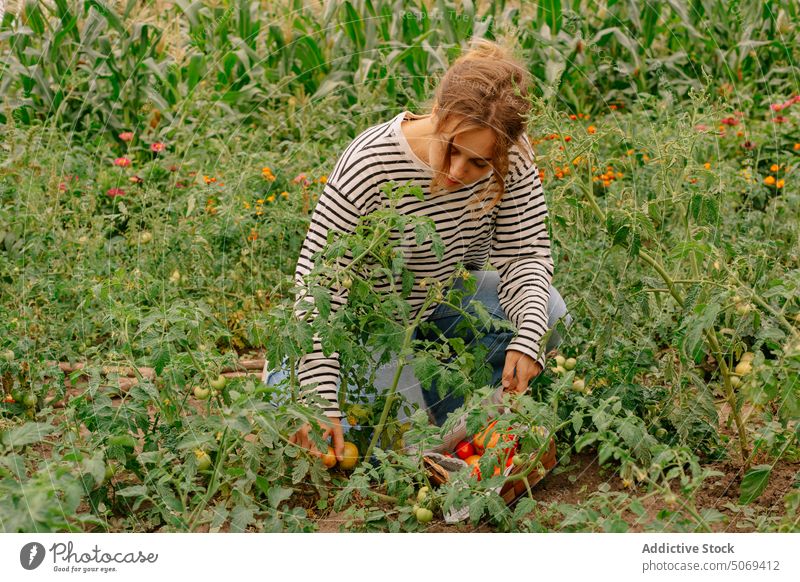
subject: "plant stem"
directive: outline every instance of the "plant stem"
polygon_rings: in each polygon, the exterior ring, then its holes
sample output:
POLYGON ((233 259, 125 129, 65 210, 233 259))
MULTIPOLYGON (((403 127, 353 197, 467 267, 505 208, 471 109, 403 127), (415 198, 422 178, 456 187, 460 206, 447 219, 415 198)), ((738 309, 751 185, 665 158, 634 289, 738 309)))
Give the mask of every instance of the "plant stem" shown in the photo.
POLYGON ((207 490, 201 501, 192 513, 189 520, 189 531, 193 531, 195 526, 196 521, 202 511, 216 492, 218 488, 217 477, 220 472, 220 467, 227 452, 228 444, 226 439, 228 432, 227 426, 224 430, 221 438, 216 460, 212 472, 207 490))
POLYGON ((379 439, 383 432, 391 407, 393 403, 401 374, 405 366, 405 356, 410 347, 414 333, 418 326, 424 313, 433 302, 432 294, 430 292, 424 303, 419 309, 415 318, 406 330, 402 347, 400 351, 400 357, 397 368, 382 411, 381 416, 376 426, 371 440, 365 453, 363 462, 368 462, 375 447, 379 439))

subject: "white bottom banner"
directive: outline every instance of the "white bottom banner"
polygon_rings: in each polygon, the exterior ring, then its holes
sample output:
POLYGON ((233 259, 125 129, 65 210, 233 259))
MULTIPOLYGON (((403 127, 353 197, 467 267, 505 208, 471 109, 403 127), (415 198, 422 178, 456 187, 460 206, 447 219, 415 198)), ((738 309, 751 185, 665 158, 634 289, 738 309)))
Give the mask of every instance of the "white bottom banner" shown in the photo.
POLYGON ((342 577, 347 581, 395 579, 417 576, 435 580, 506 580, 519 576, 521 580, 540 580, 551 575, 560 580, 581 576, 591 580, 772 580, 800 580, 800 534, 471 534, 0 534, 0 570, 3 580, 97 580, 122 581, 159 580, 190 576, 192 581, 211 580, 236 580, 238 576, 256 576, 259 581, 277 577, 304 580, 319 577, 342 577))

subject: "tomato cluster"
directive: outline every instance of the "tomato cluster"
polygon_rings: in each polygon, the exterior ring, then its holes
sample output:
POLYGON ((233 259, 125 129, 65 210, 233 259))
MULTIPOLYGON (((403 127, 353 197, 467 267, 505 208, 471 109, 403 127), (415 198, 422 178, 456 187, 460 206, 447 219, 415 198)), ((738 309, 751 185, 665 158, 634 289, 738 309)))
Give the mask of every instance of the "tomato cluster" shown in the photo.
MULTIPOLYGON (((354 443, 345 440, 344 447, 343 457, 339 464, 340 469, 349 470, 354 469, 358 461, 359 455, 358 449, 354 443)), ((329 446, 327 452, 321 455, 321 459, 324 466, 329 469, 334 467, 337 463, 337 461, 333 447, 329 446)))
MULTIPOLYGON (((479 464, 483 455, 490 451, 498 457, 499 463, 507 468, 511 465, 518 446, 517 439, 515 435, 495 429, 496 421, 494 421, 474 436, 471 441, 464 440, 458 443, 454 451, 458 457, 466 462, 472 469, 471 475, 476 476, 478 480, 482 480, 479 464)), ((495 466, 493 476, 498 476, 501 472, 500 466, 495 466)))

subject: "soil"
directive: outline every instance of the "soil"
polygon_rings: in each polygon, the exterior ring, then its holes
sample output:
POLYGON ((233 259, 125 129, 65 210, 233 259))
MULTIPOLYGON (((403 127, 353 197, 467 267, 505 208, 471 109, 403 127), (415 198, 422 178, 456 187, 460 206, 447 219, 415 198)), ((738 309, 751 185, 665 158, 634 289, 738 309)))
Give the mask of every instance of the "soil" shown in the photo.
MULTIPOLYGON (((703 465, 709 469, 721 472, 722 476, 708 479, 694 497, 699 514, 708 509, 715 509, 725 516, 725 521, 711 524, 711 531, 729 533, 756 531, 752 521, 743 519, 748 515, 776 518, 785 514, 784 497, 796 483, 800 469, 800 462, 782 461, 775 465, 766 488, 760 497, 745 507, 738 504, 739 486, 743 473, 741 466, 729 460, 703 465)), ((532 490, 533 498, 545 506, 560 504, 578 505, 586 501, 592 493, 600 491, 627 492, 633 497, 639 497, 646 510, 645 516, 640 518, 628 510, 622 512, 623 519, 629 524, 631 532, 644 532, 646 524, 657 519, 658 513, 668 507, 660 495, 642 498, 647 491, 626 489, 613 468, 600 468, 596 452, 586 450, 572 456, 567 464, 561 463, 532 490)), ((493 532, 494 528, 482 521, 475 527, 468 523, 448 524, 441 519, 435 519, 425 531, 432 533, 448 533, 493 532)), ((345 513, 329 513, 318 521, 319 532, 328 533, 343 531, 348 518, 345 513)))

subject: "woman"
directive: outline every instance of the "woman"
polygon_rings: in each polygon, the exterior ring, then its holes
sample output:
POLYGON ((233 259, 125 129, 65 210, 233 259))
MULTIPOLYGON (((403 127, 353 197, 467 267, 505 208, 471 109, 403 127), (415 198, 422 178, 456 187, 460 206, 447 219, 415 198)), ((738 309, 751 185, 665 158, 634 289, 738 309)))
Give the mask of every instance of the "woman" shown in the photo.
MULTIPOLYGON (((469 311, 469 300, 481 301, 493 317, 511 320, 518 333, 491 333, 481 339, 489 348, 489 359, 495 370, 495 383, 501 379, 505 390, 522 393, 543 368, 545 351, 558 343, 555 333, 546 348, 539 343, 558 318, 570 320, 562 299, 551 286, 553 267, 546 223, 547 209, 531 146, 524 130, 529 107, 530 76, 523 66, 496 44, 481 40, 449 68, 438 86, 430 115, 417 115, 406 112, 362 132, 345 150, 330 175, 312 216, 310 227, 298 260, 295 281, 304 287, 303 277, 313 269, 312 255, 326 245, 328 231, 353 232, 359 219, 382 205, 381 186, 387 182, 416 184, 431 193, 422 201, 409 195, 397 205, 400 212, 431 217, 447 249, 441 261, 431 252, 430 241, 408 249, 405 266, 415 274, 415 287, 408 299, 415 315, 427 293, 420 281, 428 276, 444 281, 459 262, 474 270, 480 284, 475 295, 463 301, 469 311), (481 271, 489 260, 498 271, 481 271)), ((326 358, 316 337, 313 352, 300 358, 297 371, 300 387, 317 382, 316 392, 331 403, 324 411, 329 423, 323 437, 331 436, 337 459, 341 460, 344 439, 337 401, 339 381, 338 353, 326 358)), ((440 401, 434 386, 422 394, 438 425, 463 401, 451 395, 440 401)), ((458 313, 434 304, 424 318, 434 322, 446 335, 454 332, 459 318, 458 313)), ((290 440, 318 454, 309 436, 310 425, 303 426, 290 440)), ((347 303, 347 289, 331 289, 333 309, 347 303)), ((271 372, 265 368, 264 381, 274 385, 285 371, 271 372)), ((389 281, 376 290, 390 289, 389 281)))

